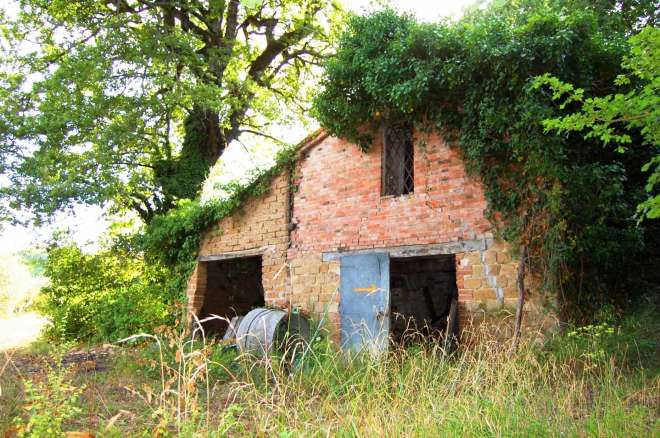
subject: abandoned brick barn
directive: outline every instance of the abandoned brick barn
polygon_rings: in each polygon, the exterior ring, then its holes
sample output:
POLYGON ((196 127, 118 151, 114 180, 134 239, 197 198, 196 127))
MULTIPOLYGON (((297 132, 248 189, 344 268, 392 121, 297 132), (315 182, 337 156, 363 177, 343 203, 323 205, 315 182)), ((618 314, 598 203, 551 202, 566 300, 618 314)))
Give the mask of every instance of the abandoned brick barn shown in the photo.
MULTIPOLYGON (((230 316, 244 314, 254 307, 265 305, 299 309, 327 322, 331 331, 342 343, 360 344, 366 338, 382 343, 383 335, 399 336, 411 320, 419 327, 445 324, 453 301, 457 300, 458 325, 463 327, 474 314, 504 307, 514 307, 517 299, 516 279, 518 262, 512 259, 509 245, 494 238, 493 227, 485 216, 487 205, 482 184, 467 174, 458 151, 448 145, 438 133, 422 133, 407 126, 394 125, 382 128, 368 152, 349 142, 317 131, 297 147, 297 159, 292 169, 283 171, 272 180, 270 190, 248 201, 234 214, 223 219, 203 235, 197 264, 188 285, 189 310, 201 318, 212 314, 230 316)), ((223 331, 223 322, 208 326, 208 330, 223 331)))

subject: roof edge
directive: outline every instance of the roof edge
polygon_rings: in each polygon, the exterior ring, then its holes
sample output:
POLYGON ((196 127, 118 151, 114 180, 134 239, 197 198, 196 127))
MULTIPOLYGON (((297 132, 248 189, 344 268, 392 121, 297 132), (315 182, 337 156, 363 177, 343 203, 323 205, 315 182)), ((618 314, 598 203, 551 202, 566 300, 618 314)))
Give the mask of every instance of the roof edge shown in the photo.
POLYGON ((301 154, 316 146, 330 135, 328 131, 322 128, 319 128, 306 136, 299 143, 294 146, 294 149, 297 154, 301 154))

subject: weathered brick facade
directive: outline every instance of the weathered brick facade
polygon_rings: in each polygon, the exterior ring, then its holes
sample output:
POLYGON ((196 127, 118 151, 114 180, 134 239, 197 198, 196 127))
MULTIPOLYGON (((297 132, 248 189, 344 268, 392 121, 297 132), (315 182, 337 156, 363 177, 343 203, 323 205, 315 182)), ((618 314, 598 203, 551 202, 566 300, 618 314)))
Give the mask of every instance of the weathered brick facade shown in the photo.
MULTIPOLYGON (((262 255, 262 281, 266 304, 283 305, 286 299, 286 292, 289 288, 289 280, 288 273, 285 269, 288 244, 287 211, 289 203, 289 192, 288 175, 282 174, 275 178, 268 193, 260 197, 249 200, 233 215, 222 220, 214 227, 205 233, 198 253, 201 260, 214 255, 232 253, 243 255, 257 253, 262 255)), ((202 261, 197 264, 189 282, 188 289, 188 302, 189 310, 196 313, 201 309, 206 291, 206 264, 202 261)))
POLYGON ((284 172, 273 181, 269 192, 246 203, 236 214, 221 221, 204 235, 200 251, 200 261, 189 283, 189 309, 197 313, 203 304, 206 280, 205 260, 251 254, 263 254, 262 281, 266 303, 281 306, 295 306, 317 315, 327 315, 331 327, 337 328, 338 322, 340 270, 338 258, 342 253, 379 250, 410 254, 455 254, 456 280, 461 320, 472 311, 514 305, 517 294, 515 285, 517 264, 512 258, 507 244, 494 239, 489 221, 483 216, 487 206, 481 184, 467 174, 456 149, 449 147, 438 134, 417 134, 414 143, 414 193, 395 197, 381 197, 381 164, 382 142, 378 139, 367 153, 346 141, 321 134, 300 148, 300 155, 293 175, 284 172))

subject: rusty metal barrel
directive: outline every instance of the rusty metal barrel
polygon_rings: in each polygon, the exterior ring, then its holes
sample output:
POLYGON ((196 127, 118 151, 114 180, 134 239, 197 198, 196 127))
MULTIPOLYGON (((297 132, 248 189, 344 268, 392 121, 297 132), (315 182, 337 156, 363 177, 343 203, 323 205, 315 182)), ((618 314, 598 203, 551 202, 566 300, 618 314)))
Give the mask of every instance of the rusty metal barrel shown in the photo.
POLYGON ((245 315, 236 330, 236 343, 241 351, 259 357, 264 357, 276 352, 290 355, 292 351, 299 350, 309 343, 311 331, 309 321, 301 314, 278 309, 262 308, 255 308, 245 315))

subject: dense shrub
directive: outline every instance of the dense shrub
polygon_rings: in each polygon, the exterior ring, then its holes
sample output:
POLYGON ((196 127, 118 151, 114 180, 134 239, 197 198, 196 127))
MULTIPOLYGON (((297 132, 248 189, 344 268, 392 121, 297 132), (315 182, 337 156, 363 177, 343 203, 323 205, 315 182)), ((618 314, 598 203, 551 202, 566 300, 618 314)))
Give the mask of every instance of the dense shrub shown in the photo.
POLYGON ((157 265, 148 265, 136 254, 131 254, 121 249, 105 249, 93 254, 86 254, 77 246, 71 243, 53 247, 49 250, 45 273, 51 283, 42 289, 41 310, 51 318, 53 324, 50 329, 50 335, 68 339, 114 340, 173 321, 171 306, 175 298, 163 293, 161 284, 165 283, 165 271, 157 265))

